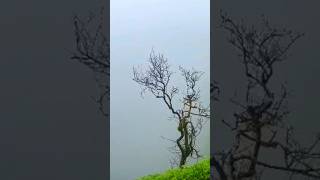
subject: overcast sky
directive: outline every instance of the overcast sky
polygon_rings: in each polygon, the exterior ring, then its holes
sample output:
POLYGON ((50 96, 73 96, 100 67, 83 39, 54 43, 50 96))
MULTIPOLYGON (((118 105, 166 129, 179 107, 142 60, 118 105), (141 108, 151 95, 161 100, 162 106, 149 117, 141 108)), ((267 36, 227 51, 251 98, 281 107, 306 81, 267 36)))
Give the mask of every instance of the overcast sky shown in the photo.
MULTIPOLYGON (((146 94, 144 100, 140 96, 140 88, 132 79, 132 70, 133 66, 142 65, 147 62, 147 58, 153 47, 156 52, 163 53, 168 59, 177 77, 173 83, 182 83, 182 79, 178 70, 179 65, 189 68, 193 67, 206 73, 199 84, 203 94, 202 99, 205 104, 209 104, 209 83, 210 33, 209 0, 203 0, 199 1, 193 0, 178 0, 174 1, 166 0, 111 0, 111 102, 111 180, 117 180, 134 178, 139 176, 161 171, 167 169, 170 165, 168 161, 171 154, 167 152, 167 147, 172 145, 165 140, 161 139, 161 135, 170 138, 176 138, 176 124, 168 119, 170 113, 163 103, 149 94, 146 94)), ((201 148, 203 153, 209 153, 209 127, 203 133, 201 148)))

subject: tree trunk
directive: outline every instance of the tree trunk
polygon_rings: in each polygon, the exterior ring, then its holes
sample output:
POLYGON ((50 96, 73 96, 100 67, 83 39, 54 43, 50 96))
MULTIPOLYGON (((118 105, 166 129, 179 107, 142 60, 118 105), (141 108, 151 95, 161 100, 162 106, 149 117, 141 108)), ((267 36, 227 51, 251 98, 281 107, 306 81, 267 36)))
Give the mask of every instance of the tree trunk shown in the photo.
POLYGON ((184 152, 181 157, 179 167, 182 168, 183 166, 184 165, 185 165, 187 158, 186 154, 185 156, 184 154, 184 152))

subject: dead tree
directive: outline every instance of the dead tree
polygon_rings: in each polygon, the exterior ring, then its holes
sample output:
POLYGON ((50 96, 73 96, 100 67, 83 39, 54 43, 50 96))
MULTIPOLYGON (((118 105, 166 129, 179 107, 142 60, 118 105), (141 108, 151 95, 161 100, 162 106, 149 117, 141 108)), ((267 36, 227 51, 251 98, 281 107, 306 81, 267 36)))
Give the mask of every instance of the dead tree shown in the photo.
POLYGON ((267 169, 273 171, 278 171, 288 174, 288 179, 299 178, 320 179, 320 157, 319 148, 320 136, 316 137, 314 142, 308 146, 304 146, 295 139, 293 128, 285 117, 289 112, 287 104, 288 102, 288 91, 284 84, 278 85, 282 89, 278 91, 270 85, 275 71, 275 65, 280 63, 286 60, 288 51, 303 34, 284 29, 275 28, 270 25, 266 18, 262 17, 262 29, 255 26, 247 26, 243 21, 237 22, 232 19, 225 13, 221 13, 221 23, 220 28, 226 31, 229 35, 228 41, 237 51, 243 67, 247 83, 243 101, 236 97, 231 98, 231 102, 243 110, 233 113, 234 120, 222 121, 233 133, 233 142, 231 148, 221 152, 216 152, 211 159, 211 164, 214 168, 214 178, 222 180, 250 180, 262 178, 262 170, 267 169), (263 152, 272 151, 279 156, 282 156, 274 161, 269 161, 263 158, 263 152))
POLYGON ((175 163, 181 168, 185 165, 189 157, 197 158, 201 157, 197 148, 196 139, 201 131, 206 119, 210 118, 209 107, 204 107, 200 101, 200 89, 196 86, 203 73, 199 71, 191 70, 187 70, 181 67, 180 70, 186 84, 186 88, 180 105, 174 105, 178 97, 179 91, 178 87, 176 87, 170 84, 171 77, 173 73, 170 69, 167 59, 161 54, 156 55, 153 50, 150 54, 148 62, 149 64, 148 68, 143 71, 133 67, 133 80, 143 87, 142 93, 147 91, 154 95, 156 98, 161 100, 171 112, 173 116, 177 121, 177 130, 180 135, 176 140, 172 140, 175 144, 175 150, 174 152, 178 154, 178 162, 175 163))
POLYGON ((96 81, 100 91, 100 95, 94 100, 98 103, 99 109, 104 116, 108 116, 106 106, 106 102, 109 98, 109 88, 108 81, 110 69, 109 48, 109 43, 106 34, 106 29, 104 15, 104 8, 101 8, 100 13, 91 13, 88 17, 83 19, 76 15, 74 16, 73 21, 74 27, 75 45, 75 51, 70 58, 77 61, 81 63, 92 70, 95 76, 96 81))

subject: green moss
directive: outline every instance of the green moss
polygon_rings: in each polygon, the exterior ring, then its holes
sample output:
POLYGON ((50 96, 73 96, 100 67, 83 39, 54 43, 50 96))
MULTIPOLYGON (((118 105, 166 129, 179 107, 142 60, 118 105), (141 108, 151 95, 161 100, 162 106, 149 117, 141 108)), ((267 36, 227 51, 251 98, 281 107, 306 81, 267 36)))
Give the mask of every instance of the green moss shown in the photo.
POLYGON ((163 173, 159 174, 155 174, 142 177, 136 180, 209 180, 210 178, 210 163, 209 159, 204 159, 195 164, 190 166, 186 166, 182 169, 178 168, 168 170, 163 173))

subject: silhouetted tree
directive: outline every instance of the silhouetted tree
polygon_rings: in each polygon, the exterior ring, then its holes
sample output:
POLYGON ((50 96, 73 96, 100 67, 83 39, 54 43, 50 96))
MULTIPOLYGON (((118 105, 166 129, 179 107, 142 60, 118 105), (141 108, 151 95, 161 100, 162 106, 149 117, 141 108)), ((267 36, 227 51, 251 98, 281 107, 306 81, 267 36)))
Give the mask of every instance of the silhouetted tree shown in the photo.
POLYGON ((109 43, 106 34, 106 27, 105 23, 106 21, 104 13, 104 8, 101 8, 100 13, 92 13, 86 18, 81 18, 76 15, 73 17, 74 29, 75 43, 76 47, 75 51, 71 57, 71 59, 79 62, 86 66, 92 70, 95 76, 100 91, 100 95, 95 100, 98 104, 101 112, 104 116, 108 116, 106 102, 109 98, 109 86, 108 82, 110 69, 109 43))
POLYGON ((174 153, 178 153, 179 162, 175 162, 181 167, 186 164, 188 157, 200 158, 199 151, 196 146, 196 138, 199 134, 205 121, 203 120, 210 118, 209 107, 204 107, 200 101, 200 89, 196 86, 203 73, 199 71, 191 70, 187 70, 181 67, 179 68, 186 84, 185 94, 183 94, 180 106, 175 106, 174 102, 177 98, 180 89, 170 84, 171 77, 173 73, 170 69, 167 59, 161 54, 156 55, 153 50, 150 54, 148 62, 149 65, 147 69, 140 71, 133 67, 133 80, 143 87, 142 93, 147 91, 153 94, 157 98, 161 100, 171 112, 173 116, 177 121, 177 130, 180 135, 176 140, 172 140, 175 144, 175 149, 174 153))
POLYGON ((266 18, 262 17, 262 29, 252 26, 248 26, 242 21, 237 23, 226 14, 221 12, 221 21, 220 28, 229 33, 228 41, 237 51, 243 67, 247 83, 246 90, 242 100, 238 97, 231 98, 231 102, 243 110, 233 113, 234 120, 227 121, 223 120, 223 123, 234 133, 232 147, 224 151, 215 153, 211 159, 211 164, 214 168, 214 178, 222 180, 245 180, 260 179, 262 176, 262 170, 265 169, 287 173, 290 180, 296 177, 300 179, 303 177, 309 178, 320 179, 320 157, 319 148, 320 136, 316 137, 314 142, 307 146, 303 146, 295 139, 293 126, 285 119, 289 112, 287 105, 288 101, 288 92, 286 86, 282 83, 280 92, 271 87, 276 64, 283 62, 286 58, 289 50, 296 41, 304 35, 300 33, 295 33, 290 30, 275 28, 270 25, 266 18), (273 161, 263 160, 262 153, 272 151, 280 157, 273 161))

